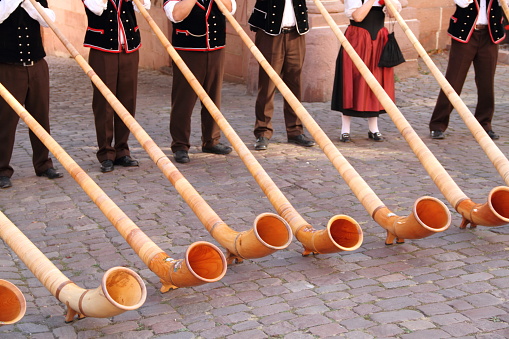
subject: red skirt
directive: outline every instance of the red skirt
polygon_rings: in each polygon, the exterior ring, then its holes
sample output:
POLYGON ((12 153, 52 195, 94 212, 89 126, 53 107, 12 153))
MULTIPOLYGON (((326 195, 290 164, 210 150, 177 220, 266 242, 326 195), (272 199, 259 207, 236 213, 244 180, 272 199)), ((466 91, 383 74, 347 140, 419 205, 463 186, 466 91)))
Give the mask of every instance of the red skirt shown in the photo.
MULTIPOLYGON (((349 55, 341 48, 339 52, 336 69, 332 102, 332 109, 340 111, 345 115, 360 117, 376 117, 381 113, 385 113, 384 109, 352 61, 349 55)), ((378 67, 380 56, 388 38, 388 32, 385 27, 379 30, 376 39, 372 40, 370 33, 364 28, 353 26, 349 26, 345 34, 345 36, 360 57, 393 101, 395 101, 394 68, 378 67)))

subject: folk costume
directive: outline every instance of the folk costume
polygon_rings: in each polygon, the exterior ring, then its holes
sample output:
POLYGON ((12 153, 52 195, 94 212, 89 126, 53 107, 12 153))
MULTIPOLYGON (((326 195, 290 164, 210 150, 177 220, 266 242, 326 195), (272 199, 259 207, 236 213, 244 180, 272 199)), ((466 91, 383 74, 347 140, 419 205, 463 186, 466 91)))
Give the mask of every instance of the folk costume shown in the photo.
MULTIPOLYGON (((138 76, 139 50, 141 43, 141 38, 135 15, 136 6, 131 0, 83 0, 88 21, 88 25, 84 40, 84 47, 90 47, 89 63, 96 73, 133 117, 135 114, 138 76)), ((93 85, 93 98, 92 107, 94 115, 98 146, 97 157, 101 165, 101 172, 108 172, 113 170, 113 164, 125 166, 137 166, 138 162, 130 158, 130 153, 128 142, 130 131, 116 114, 99 90, 93 85)), ((151 0, 143 0, 145 9, 150 9, 151 0)))
MULTIPOLYGON (((48 25, 29 1, 17 0, 0 0, 0 82, 26 109, 46 131, 50 133, 49 112, 49 73, 48 66, 44 58, 46 56, 41 36, 41 26, 48 27, 48 25)), ((14 171, 10 164, 14 146, 16 129, 19 119, 18 115, 3 98, 0 98, 0 188, 10 187, 10 179, 14 171)), ((41 176, 46 176, 52 179, 63 176, 54 170, 52 161, 49 157, 49 151, 35 134, 30 129, 29 133, 33 154, 32 160, 36 175, 41 176)), ((39 0, 50 20, 55 21, 55 13, 48 8, 47 0, 39 0)))
MULTIPOLYGON (((174 12, 177 5, 183 5, 185 0, 167 0, 162 4, 168 18, 172 23, 172 44, 175 49, 214 103, 219 109, 221 102, 221 91, 223 82, 226 34, 226 20, 214 0, 199 0, 191 4, 190 12, 183 18, 176 18, 174 12)), ((198 97, 178 67, 173 62, 173 72, 171 102, 171 111, 169 128, 172 139, 171 148, 175 155, 176 161, 182 163, 189 162, 188 151, 190 147, 191 123, 192 112, 198 97)), ((232 151, 231 147, 219 143, 221 135, 219 126, 202 103, 201 112, 201 129, 202 133, 201 144, 203 152, 219 154, 227 154, 232 151)), ((231 14, 236 13, 236 0, 231 0, 231 14)))
MULTIPOLYGON (((350 24, 345 33, 346 37, 359 56, 393 101, 395 100, 394 70, 388 67, 379 67, 378 65, 382 51, 388 39, 388 31, 384 26, 385 15, 383 6, 379 0, 375 0, 370 10, 363 20, 359 22, 354 21, 352 14, 368 0, 345 0, 345 13, 350 20, 350 24)), ((360 73, 350 57, 341 46, 337 57, 331 106, 332 110, 340 111, 343 115, 342 134, 342 141, 349 142, 350 124, 350 118, 344 117, 376 118, 382 113, 386 112, 360 73)), ((378 130, 377 118, 369 120, 370 132, 368 136, 376 141, 383 141, 381 134, 378 130)), ((401 11, 401 4, 396 0, 397 9, 401 11)))
MULTIPOLYGON (((491 123, 494 113, 494 79, 498 55, 498 46, 505 38, 505 30, 502 23, 502 10, 497 0, 455 0, 456 10, 450 19, 448 33, 451 38, 451 45, 447 70, 445 76, 458 95, 460 95, 470 66, 473 62, 474 67, 478 98, 475 114, 476 118, 492 139, 498 139, 498 135, 493 132, 491 123)), ((445 94, 441 89, 429 125, 432 138, 439 139, 445 138, 443 132, 447 129, 453 107, 445 94)))
MULTIPOLYGON (((248 21, 251 29, 256 32, 255 39, 255 44, 275 71, 299 100, 301 99, 301 75, 306 51, 305 40, 305 35, 309 30, 308 11, 305 0, 257 0, 252 13, 248 21)), ((255 150, 265 150, 273 133, 272 119, 274 111, 274 98, 276 86, 260 65, 258 76, 258 91, 255 108, 255 121, 254 134, 257 139, 255 150)), ((283 111, 288 141, 304 146, 313 146, 315 143, 303 134, 303 124, 285 99, 283 111)))

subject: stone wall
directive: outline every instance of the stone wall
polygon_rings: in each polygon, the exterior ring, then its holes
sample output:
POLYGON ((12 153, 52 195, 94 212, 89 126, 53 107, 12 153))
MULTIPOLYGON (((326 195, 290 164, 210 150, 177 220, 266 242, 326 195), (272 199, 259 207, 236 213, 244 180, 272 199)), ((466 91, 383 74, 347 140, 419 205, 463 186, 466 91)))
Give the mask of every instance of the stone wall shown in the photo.
MULTIPOLYGON (((335 61, 340 43, 312 1, 308 1, 311 29, 306 36, 307 52, 303 75, 303 101, 330 101, 335 61)), ((454 9, 453 1, 423 0, 401 0, 404 7, 401 14, 406 23, 427 51, 445 49, 450 40, 446 33, 449 18, 454 9)), ((226 80, 246 84, 247 93, 255 93, 257 84, 258 63, 246 45, 232 27, 228 24, 227 31, 226 80)), ((49 0, 50 7, 56 12, 57 18, 56 25, 81 55, 87 57, 89 49, 81 47, 87 23, 83 5, 80 0, 49 0)), ((143 47, 140 51, 140 66, 154 69, 167 68, 171 63, 167 52, 142 16, 138 14, 138 22, 141 30, 143 47)), ((395 34, 407 62, 395 68, 396 77, 403 78, 418 74, 417 58, 418 54, 398 25, 395 25, 395 34)), ((348 24, 348 20, 343 13, 343 4, 341 0, 324 0, 322 2, 343 33, 348 24)), ((238 1, 238 8, 235 16, 236 20, 253 41, 255 34, 248 29, 247 21, 252 10, 255 0, 238 1)), ((69 52, 50 29, 46 29, 44 33, 46 52, 51 55, 68 56, 69 52)), ((171 24, 166 18, 162 9, 162 0, 152 0, 152 8, 149 13, 165 35, 169 36, 171 24)))

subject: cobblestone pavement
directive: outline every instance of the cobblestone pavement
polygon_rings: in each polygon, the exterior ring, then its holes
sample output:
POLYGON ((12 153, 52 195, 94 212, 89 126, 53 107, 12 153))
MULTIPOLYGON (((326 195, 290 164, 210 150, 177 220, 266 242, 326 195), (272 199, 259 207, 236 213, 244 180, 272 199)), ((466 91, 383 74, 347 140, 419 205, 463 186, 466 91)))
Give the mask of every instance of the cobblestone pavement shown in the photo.
MULTIPOLYGON (((68 324, 64 322, 65 306, 50 293, 8 246, 0 243, 0 277, 18 285, 27 299, 27 313, 18 323, 0 327, 0 338, 267 338, 509 338, 509 226, 458 229, 462 218, 442 195, 387 115, 380 118, 380 128, 387 140, 382 143, 369 142, 366 120, 352 119, 352 144, 339 143, 340 115, 329 108, 330 102, 303 104, 344 156, 391 211, 402 216, 410 215, 415 200, 427 195, 441 199, 451 211, 452 223, 447 230, 428 237, 390 246, 384 244, 385 230, 372 219, 319 147, 306 149, 286 143, 281 111, 282 99, 276 99, 275 134, 267 151, 253 154, 300 214, 316 229, 322 230, 333 215, 344 214, 355 219, 363 229, 364 241, 358 250, 303 257, 301 244, 295 238, 287 248, 265 257, 230 265, 224 278, 216 282, 195 287, 181 288, 162 294, 159 279, 141 260, 99 209, 67 172, 62 179, 52 180, 36 177, 31 166, 31 152, 26 125, 20 123, 12 164, 15 169, 12 188, 0 191, 0 210, 70 279, 82 288, 91 289, 98 287, 105 271, 114 266, 126 266, 139 273, 146 285, 148 298, 142 307, 110 318, 87 318, 68 324)), ((181 259, 190 244, 202 240, 218 245, 191 209, 133 137, 131 143, 132 155, 140 161, 140 168, 116 168, 113 173, 102 174, 95 156, 96 144, 91 108, 91 83, 73 59, 48 57, 51 71, 51 110, 52 136, 112 199, 157 245, 174 258, 181 259)), ((457 113, 453 113, 446 140, 430 140, 427 124, 438 93, 438 84, 423 64, 420 77, 397 82, 397 103, 402 113, 464 193, 476 203, 485 203, 491 189, 504 183, 457 113)), ((196 109, 192 129, 191 163, 175 165, 226 224, 236 231, 249 230, 258 214, 275 211, 236 153, 224 156, 200 153, 199 113, 196 109)), ((137 120, 172 161, 168 128, 170 105, 170 76, 156 71, 140 70, 137 120)), ((248 147, 253 149, 254 96, 246 95, 244 85, 225 83, 222 112, 248 147)), ((495 144, 506 154, 509 150, 509 123, 505 115, 509 108, 509 66, 499 65, 497 72, 497 103, 493 129, 502 136, 495 144)), ((472 111, 476 100, 474 80, 470 73, 462 97, 472 111)), ((443 71, 448 57, 440 53, 432 58, 443 71)))

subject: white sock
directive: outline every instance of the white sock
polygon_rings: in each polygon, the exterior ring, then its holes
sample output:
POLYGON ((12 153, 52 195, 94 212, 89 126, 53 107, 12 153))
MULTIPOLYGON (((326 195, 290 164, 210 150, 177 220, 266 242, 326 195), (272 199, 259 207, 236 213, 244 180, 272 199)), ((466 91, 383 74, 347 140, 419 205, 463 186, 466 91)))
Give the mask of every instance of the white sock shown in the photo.
POLYGON ((351 116, 348 116, 342 115, 342 121, 341 134, 347 133, 351 133, 350 132, 351 116))
POLYGON ((373 133, 379 132, 378 123, 378 118, 376 117, 371 117, 366 120, 368 120, 368 124, 369 130, 370 131, 373 133))

